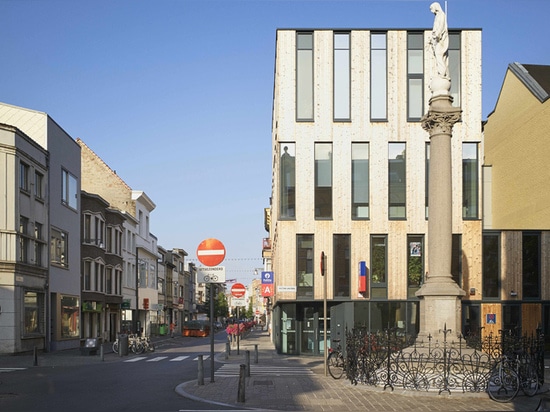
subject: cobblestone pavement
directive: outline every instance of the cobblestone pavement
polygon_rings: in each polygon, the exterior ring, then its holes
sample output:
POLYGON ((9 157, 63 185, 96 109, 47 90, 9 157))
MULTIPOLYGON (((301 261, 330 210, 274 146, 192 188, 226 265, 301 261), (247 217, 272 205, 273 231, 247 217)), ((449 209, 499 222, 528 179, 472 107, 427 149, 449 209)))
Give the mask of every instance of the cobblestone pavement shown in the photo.
POLYGON ((203 382, 198 380, 183 383, 175 389, 180 395, 214 404, 229 405, 244 409, 295 411, 363 411, 367 410, 380 411, 521 411, 550 410, 550 396, 548 389, 550 360, 547 360, 545 386, 533 398, 520 395, 511 403, 498 403, 490 399, 486 393, 465 394, 461 392, 443 393, 433 393, 386 389, 359 384, 354 386, 347 379, 334 380, 329 374, 325 375, 325 365, 321 358, 295 357, 277 354, 267 332, 256 331, 250 334, 241 344, 238 353, 234 346, 229 354, 221 353, 216 356, 216 361, 224 363, 217 372, 212 383, 210 377, 205 377, 203 382), (244 375, 244 379, 239 376, 241 366, 250 363, 250 376, 244 375))

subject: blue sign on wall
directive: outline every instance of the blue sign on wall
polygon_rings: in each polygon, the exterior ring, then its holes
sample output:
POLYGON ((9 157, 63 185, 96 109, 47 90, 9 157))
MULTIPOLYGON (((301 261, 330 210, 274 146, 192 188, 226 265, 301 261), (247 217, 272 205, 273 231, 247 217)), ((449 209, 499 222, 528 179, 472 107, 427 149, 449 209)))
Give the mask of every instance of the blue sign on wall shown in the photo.
POLYGON ((489 324, 496 324, 496 314, 486 314, 486 323, 489 324))
POLYGON ((273 284, 274 282, 273 276, 273 272, 269 271, 262 271, 261 274, 261 280, 262 284, 273 284))

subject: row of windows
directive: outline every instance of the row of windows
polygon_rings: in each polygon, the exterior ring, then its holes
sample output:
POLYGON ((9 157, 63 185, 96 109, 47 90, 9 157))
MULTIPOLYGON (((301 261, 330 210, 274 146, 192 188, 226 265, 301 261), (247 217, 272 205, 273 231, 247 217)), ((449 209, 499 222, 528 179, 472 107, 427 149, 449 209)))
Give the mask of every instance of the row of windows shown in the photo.
POLYGON ((106 226, 102 216, 99 214, 94 215, 86 213, 83 217, 84 221, 83 232, 83 243, 95 245, 105 249, 107 253, 112 253, 122 257, 123 232, 120 227, 108 225, 106 226))
MULTIPOLYGON (((539 232, 523 232, 522 237, 522 274, 521 278, 523 299, 541 299, 541 238, 539 232)), ((387 299, 388 285, 388 235, 370 235, 370 261, 365 263, 368 267, 366 275, 369 280, 369 290, 364 290, 373 299, 387 299)), ((501 277, 500 254, 500 233, 484 233, 483 238, 482 295, 484 299, 500 299, 500 281, 501 277)), ((351 258, 351 234, 333 234, 333 255, 332 276, 334 298, 349 298, 351 292, 350 285, 352 269, 351 258)), ((312 299, 314 290, 314 234, 297 234, 296 239, 296 286, 297 298, 312 299)), ((414 298, 416 292, 425 280, 424 247, 424 235, 407 235, 407 241, 404 252, 407 256, 407 298, 414 298)), ((460 234, 454 234, 452 240, 451 275, 454 281, 461 286, 462 276, 462 240, 460 234)))
MULTIPOLYGON (((369 143, 364 143, 352 143, 350 177, 352 193, 351 208, 351 219, 370 219, 370 162, 369 143)), ((316 219, 331 219, 333 212, 333 163, 332 154, 333 150, 332 143, 315 143, 314 150, 314 211, 316 219)), ((407 171, 406 143, 400 142, 390 142, 388 146, 388 215, 390 219, 406 219, 407 171)), ((474 219, 478 217, 479 203, 479 176, 478 143, 463 143, 462 178, 462 215, 464 219, 474 219)), ((280 161, 280 203, 279 211, 281 219, 294 219, 296 212, 296 144, 291 142, 280 143, 279 153, 282 153, 280 161)), ((426 219, 428 216, 428 198, 430 145, 426 142, 425 179, 425 197, 426 219)))
POLYGON ((104 293, 111 295, 122 295, 122 271, 119 267, 105 266, 104 262, 100 260, 94 261, 88 259, 84 261, 82 285, 83 290, 88 291, 92 291, 104 293))
MULTIPOLYGON (((77 178, 68 171, 63 169, 61 182, 62 192, 62 196, 61 200, 63 204, 77 211, 78 203, 78 191, 77 178)), ((31 167, 27 164, 23 162, 20 162, 19 173, 19 189, 27 194, 31 193, 30 187, 31 185, 31 167)), ((37 200, 45 200, 45 181, 44 174, 37 170, 34 170, 34 179, 32 183, 33 189, 32 193, 37 200)))
MULTIPOLYGON (((351 32, 333 32, 333 117, 335 121, 351 121, 351 95, 352 91, 351 64, 351 32)), ((297 121, 313 121, 315 104, 314 99, 314 32, 297 32, 296 37, 296 117, 297 121)), ((387 42, 387 32, 371 32, 370 37, 370 115, 371 121, 385 121, 387 117, 388 63, 387 42)), ((424 113, 424 32, 407 32, 407 116, 409 121, 420 121, 424 113)), ((460 33, 451 33, 449 37, 448 59, 451 82, 451 94, 454 106, 460 106, 461 49, 461 40, 460 33)))

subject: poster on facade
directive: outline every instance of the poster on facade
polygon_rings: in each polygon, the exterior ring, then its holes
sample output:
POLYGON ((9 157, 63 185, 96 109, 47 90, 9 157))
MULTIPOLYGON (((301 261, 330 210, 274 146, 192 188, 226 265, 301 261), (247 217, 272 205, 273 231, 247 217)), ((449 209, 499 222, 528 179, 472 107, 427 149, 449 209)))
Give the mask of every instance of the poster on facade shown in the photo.
POLYGON ((410 242, 410 256, 413 257, 421 257, 421 242, 410 242))

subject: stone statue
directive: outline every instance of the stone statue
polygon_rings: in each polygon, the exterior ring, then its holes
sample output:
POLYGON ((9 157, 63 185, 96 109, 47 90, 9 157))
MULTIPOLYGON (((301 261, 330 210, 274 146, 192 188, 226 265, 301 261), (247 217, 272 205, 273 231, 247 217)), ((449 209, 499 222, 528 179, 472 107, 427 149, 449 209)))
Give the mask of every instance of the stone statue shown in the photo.
POLYGON ((430 43, 435 57, 437 73, 438 77, 445 79, 450 80, 448 64, 448 32, 446 16, 439 3, 435 2, 430 5, 430 11, 435 15, 432 33, 430 43))

